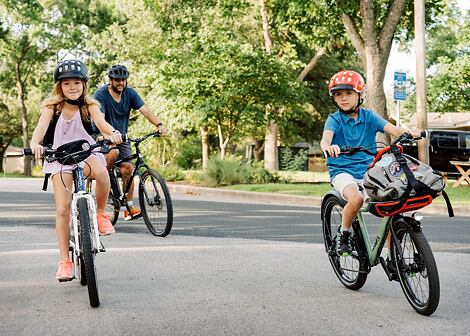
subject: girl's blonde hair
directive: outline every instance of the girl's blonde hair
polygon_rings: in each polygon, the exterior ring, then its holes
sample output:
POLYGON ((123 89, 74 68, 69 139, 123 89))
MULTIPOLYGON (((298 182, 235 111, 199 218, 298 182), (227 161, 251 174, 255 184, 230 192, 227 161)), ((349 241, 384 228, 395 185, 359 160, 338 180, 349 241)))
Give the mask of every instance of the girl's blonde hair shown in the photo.
MULTIPOLYGON (((61 84, 62 80, 60 80, 55 83, 49 98, 45 99, 41 104, 41 108, 45 107, 52 108, 56 114, 60 114, 64 105, 66 101, 66 98, 62 91, 61 84)), ((87 92, 87 83, 80 79, 82 83, 83 87, 83 92, 80 98, 81 100, 83 97, 84 104, 80 109, 81 116, 83 120, 90 121, 90 116, 89 107, 93 105, 100 106, 98 102, 94 99, 89 96, 87 92)))

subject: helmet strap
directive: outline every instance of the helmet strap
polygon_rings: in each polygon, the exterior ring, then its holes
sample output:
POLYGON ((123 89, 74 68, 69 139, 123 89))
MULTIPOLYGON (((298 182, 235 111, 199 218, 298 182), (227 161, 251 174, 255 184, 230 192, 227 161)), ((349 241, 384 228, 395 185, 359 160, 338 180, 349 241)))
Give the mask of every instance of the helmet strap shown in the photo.
POLYGON ((85 100, 83 96, 76 100, 72 100, 67 98, 65 98, 65 100, 68 104, 75 105, 81 107, 85 105, 85 100))

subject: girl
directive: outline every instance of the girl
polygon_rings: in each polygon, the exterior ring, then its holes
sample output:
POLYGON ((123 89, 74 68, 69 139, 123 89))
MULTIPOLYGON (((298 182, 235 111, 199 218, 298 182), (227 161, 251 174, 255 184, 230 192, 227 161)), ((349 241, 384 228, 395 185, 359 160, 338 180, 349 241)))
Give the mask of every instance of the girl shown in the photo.
MULTIPOLYGON (((117 144, 122 142, 121 134, 106 122, 97 102, 91 99, 87 94, 87 82, 88 78, 86 66, 78 60, 67 60, 58 63, 54 73, 54 86, 50 97, 42 102, 40 118, 32 136, 30 147, 37 160, 42 156, 44 150, 42 144, 46 143, 45 134, 50 135, 52 147, 56 148, 65 143, 85 138, 90 144, 96 143, 89 133, 91 120, 92 120, 105 138, 117 144)), ((70 192, 73 182, 71 173, 74 166, 68 165, 63 166, 57 162, 50 163, 44 162, 43 172, 51 175, 54 191, 56 207, 56 229, 60 258, 56 279, 60 281, 69 281, 73 279, 73 263, 69 257, 70 222, 71 201, 70 192)), ((84 172, 85 176, 91 175, 96 181, 97 222, 100 234, 105 235, 114 233, 114 229, 108 217, 104 212, 110 187, 109 175, 106 169, 104 158, 101 153, 94 153, 85 160, 84 172)))

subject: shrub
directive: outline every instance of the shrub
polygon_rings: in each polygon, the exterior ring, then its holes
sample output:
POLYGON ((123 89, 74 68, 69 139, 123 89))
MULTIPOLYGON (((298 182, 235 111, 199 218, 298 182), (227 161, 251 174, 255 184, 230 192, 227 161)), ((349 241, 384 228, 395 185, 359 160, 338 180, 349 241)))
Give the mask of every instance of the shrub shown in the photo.
POLYGON ((298 171, 305 170, 305 166, 307 161, 308 155, 308 150, 304 149, 300 150, 297 155, 294 155, 292 150, 286 146, 285 148, 281 149, 282 156, 281 161, 281 166, 284 170, 293 171, 298 171))
POLYGON ((272 173, 264 168, 264 164, 263 161, 253 161, 248 165, 249 171, 249 178, 251 183, 261 184, 268 183, 274 183, 279 181, 279 175, 275 174, 272 173))
POLYGON ((238 184, 247 182, 249 179, 247 166, 243 164, 240 158, 233 156, 227 156, 224 160, 214 156, 209 159, 207 163, 207 168, 205 172, 205 175, 207 183, 212 186, 227 185, 238 184))
POLYGON ((185 175, 184 171, 180 169, 180 168, 173 165, 163 165, 158 168, 158 172, 162 175, 165 180, 169 182, 174 181, 183 180, 185 179, 185 175))

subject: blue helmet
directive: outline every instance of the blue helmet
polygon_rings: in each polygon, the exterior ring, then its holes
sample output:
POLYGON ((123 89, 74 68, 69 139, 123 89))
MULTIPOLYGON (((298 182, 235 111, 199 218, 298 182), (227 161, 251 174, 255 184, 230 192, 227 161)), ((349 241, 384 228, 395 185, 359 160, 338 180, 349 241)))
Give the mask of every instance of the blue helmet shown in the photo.
POLYGON ((117 64, 116 65, 112 65, 107 74, 109 78, 114 79, 127 79, 129 76, 129 72, 127 68, 123 65, 117 64))

